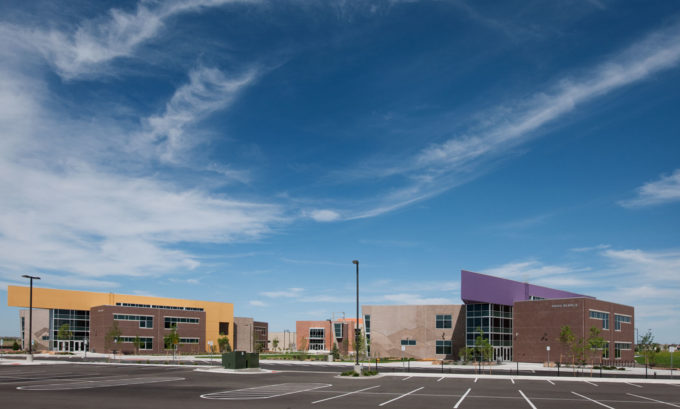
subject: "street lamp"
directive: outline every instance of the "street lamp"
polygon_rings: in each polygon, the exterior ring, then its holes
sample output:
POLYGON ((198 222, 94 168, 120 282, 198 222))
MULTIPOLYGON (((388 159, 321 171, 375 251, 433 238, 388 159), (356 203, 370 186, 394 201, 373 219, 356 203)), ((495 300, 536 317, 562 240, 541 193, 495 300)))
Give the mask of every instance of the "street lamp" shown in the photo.
POLYGON ((22 275, 23 278, 28 278, 30 281, 29 309, 29 353, 27 359, 29 362, 33 360, 32 351, 32 298, 33 280, 40 280, 40 277, 27 275, 22 275))
POLYGON ((356 315, 355 338, 355 373, 360 374, 359 357, 359 336, 360 332, 359 325, 359 260, 353 260, 352 263, 356 265, 356 315))

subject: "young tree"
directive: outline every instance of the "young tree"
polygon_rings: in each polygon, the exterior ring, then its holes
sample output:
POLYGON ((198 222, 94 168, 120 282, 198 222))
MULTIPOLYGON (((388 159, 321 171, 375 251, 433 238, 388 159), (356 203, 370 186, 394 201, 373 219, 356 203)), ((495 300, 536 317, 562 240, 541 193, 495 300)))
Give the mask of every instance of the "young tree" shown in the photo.
POLYGON ((366 350, 366 340, 364 335, 363 332, 359 332, 358 336, 354 339, 352 345, 355 352, 355 353, 360 355, 360 356, 364 354, 366 350))
POLYGON ((474 356, 474 349, 470 347, 461 347, 458 352, 458 354, 459 358, 464 360, 464 362, 468 362, 470 358, 474 356))
POLYGON ((121 332, 116 321, 115 323, 115 320, 112 326, 106 334, 105 337, 105 348, 108 350, 114 349, 113 348, 114 343, 118 341, 119 337, 121 336, 121 332))
MULTIPOLYGON (((562 351, 571 351, 571 346, 575 339, 575 337, 569 325, 565 325, 561 327, 559 338, 559 342, 562 344, 562 351)), ((560 363, 562 358, 562 354, 560 354, 560 363)))
POLYGON ((133 340, 133 344, 135 348, 136 354, 138 355, 142 344, 141 340, 139 336, 135 336, 133 340))
MULTIPOLYGON (((485 362, 489 362, 489 370, 491 374, 491 363, 490 363, 493 352, 493 348, 490 343, 488 337, 489 336, 485 337, 484 331, 479 326, 477 329, 480 334, 476 337, 475 344, 475 355, 480 356, 480 366, 482 364, 482 360, 485 362)), ((481 371, 481 366, 480 367, 480 373, 481 371)))
POLYGON ((655 338, 649 329, 640 339, 638 345, 638 350, 641 355, 645 358, 645 366, 654 366, 655 364, 657 349, 658 345, 654 341, 655 338))
POLYGON ((220 349, 220 352, 230 352, 232 351, 229 339, 224 333, 220 333, 220 336, 217 341, 220 349))
POLYGON ((604 353, 604 349, 603 349, 605 342, 604 338, 600 336, 600 330, 596 327, 591 327, 589 332, 589 336, 585 344, 586 348, 585 348, 591 358, 591 378, 594 364, 594 359, 598 354, 600 358, 600 367, 602 364, 602 360, 604 353))
POLYGON ((272 344, 274 351, 278 351, 278 347, 279 343, 278 337, 276 337, 272 340, 272 344))
POLYGON ((173 360, 175 360, 175 354, 177 347, 180 342, 180 337, 177 332, 177 328, 176 324, 171 327, 171 332, 164 337, 165 348, 168 349, 172 348, 173 354, 173 360))
POLYGON ((302 338, 301 336, 300 344, 298 348, 299 351, 306 352, 307 350, 307 339, 303 336, 302 338))
POLYGON ((332 350, 331 352, 334 360, 336 360, 340 358, 340 352, 337 343, 334 342, 333 345, 332 350))
POLYGON ((71 330, 70 332, 70 328, 69 324, 65 323, 59 327, 57 335, 57 339, 60 340, 70 340, 73 336, 71 330))

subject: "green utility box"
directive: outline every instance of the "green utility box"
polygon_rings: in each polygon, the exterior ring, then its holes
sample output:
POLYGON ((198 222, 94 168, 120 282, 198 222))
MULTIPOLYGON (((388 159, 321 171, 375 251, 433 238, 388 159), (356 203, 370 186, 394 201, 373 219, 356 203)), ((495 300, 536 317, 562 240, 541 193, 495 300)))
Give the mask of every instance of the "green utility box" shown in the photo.
POLYGON ((259 353, 247 353, 244 351, 232 351, 234 352, 222 353, 222 366, 227 369, 234 369, 255 368, 259 367, 259 353))

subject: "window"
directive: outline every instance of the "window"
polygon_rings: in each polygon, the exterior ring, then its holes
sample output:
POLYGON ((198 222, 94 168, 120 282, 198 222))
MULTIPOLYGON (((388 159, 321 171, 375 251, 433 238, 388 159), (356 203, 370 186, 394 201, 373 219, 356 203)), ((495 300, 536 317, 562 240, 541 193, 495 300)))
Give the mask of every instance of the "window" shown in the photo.
POLYGON ((341 323, 334 323, 334 332, 335 338, 339 339, 343 338, 343 324, 341 323))
POLYGON ((436 315, 436 328, 452 328, 452 316, 450 315, 436 315))
POLYGON ((603 355, 602 355, 604 359, 608 359, 609 357, 609 342, 604 342, 603 347, 603 355))
POLYGON ((621 324, 624 323, 630 324, 631 322, 631 317, 626 315, 623 315, 615 314, 615 330, 617 331, 621 331, 621 324))
POLYGON ((323 339, 325 334, 324 328, 310 328, 309 331, 309 338, 312 339, 323 339))
POLYGON ((604 312, 592 310, 590 310, 589 313, 589 318, 594 319, 598 319, 602 320, 602 326, 603 330, 608 330, 609 328, 609 314, 608 312, 604 312))
POLYGON ((371 316, 369 315, 365 315, 364 318, 365 324, 365 328, 366 334, 370 334, 370 320, 371 316))
POLYGON ((200 320, 199 318, 181 317, 164 317, 164 326, 166 329, 170 329, 178 324, 199 324, 200 320))
POLYGON ((416 345, 416 340, 410 339, 402 339, 401 341, 401 345, 409 345, 411 346, 416 345))
POLYGON ((531 296, 528 298, 532 301, 540 300, 544 300, 546 298, 535 296, 531 296))
POLYGON ((180 338, 180 344, 199 344, 199 338, 180 338))
MULTIPOLYGON (((139 337, 140 343, 140 350, 152 350, 153 348, 153 338, 151 337, 139 337)), ((118 342, 123 343, 134 343, 135 339, 135 337, 129 336, 122 336, 118 338, 118 342)))
POLYGON ((153 328, 153 316, 126 315, 128 314, 114 314, 114 320, 135 321, 139 321, 139 328, 153 328))
POLYGON ((631 348, 631 343, 627 343, 615 342, 615 358, 620 359, 621 357, 621 350, 630 350, 631 348))
POLYGON ((445 354, 450 355, 452 352, 452 341, 450 340, 437 340, 436 343, 436 354, 445 354))
POLYGON ((194 307, 184 307, 172 306, 154 305, 142 304, 130 303, 116 302, 116 306, 132 307, 137 308, 141 308, 164 309, 174 310, 197 311, 204 311, 204 308, 194 307))

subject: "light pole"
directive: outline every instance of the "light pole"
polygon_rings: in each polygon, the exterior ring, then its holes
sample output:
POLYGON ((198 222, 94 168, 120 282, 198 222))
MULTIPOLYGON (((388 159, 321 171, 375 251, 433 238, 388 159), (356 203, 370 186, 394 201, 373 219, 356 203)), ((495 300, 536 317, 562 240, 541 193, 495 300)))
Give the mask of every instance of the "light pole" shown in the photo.
POLYGON ((32 349, 32 298, 33 280, 40 280, 40 277, 27 275, 22 275, 23 278, 27 278, 30 280, 29 311, 29 352, 27 358, 29 362, 33 360, 32 349))
POLYGON ((359 357, 359 351, 360 347, 359 342, 359 336, 360 332, 359 325, 359 260, 353 260, 352 263, 356 265, 356 315, 355 340, 355 373, 360 374, 359 357))

